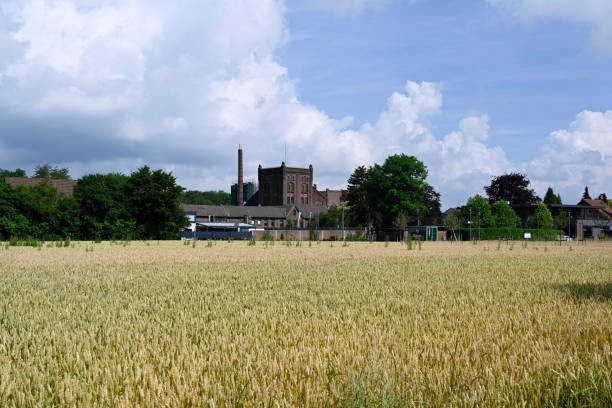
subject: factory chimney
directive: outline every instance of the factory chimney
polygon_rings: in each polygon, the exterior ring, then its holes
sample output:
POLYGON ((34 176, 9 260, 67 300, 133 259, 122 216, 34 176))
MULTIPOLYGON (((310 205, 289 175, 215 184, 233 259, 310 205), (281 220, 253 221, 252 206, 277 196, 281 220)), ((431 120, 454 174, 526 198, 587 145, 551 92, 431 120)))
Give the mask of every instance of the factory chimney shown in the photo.
POLYGON ((244 203, 244 194, 243 171, 243 153, 241 148, 239 144, 238 155, 238 180, 237 191, 237 205, 242 206, 244 203))

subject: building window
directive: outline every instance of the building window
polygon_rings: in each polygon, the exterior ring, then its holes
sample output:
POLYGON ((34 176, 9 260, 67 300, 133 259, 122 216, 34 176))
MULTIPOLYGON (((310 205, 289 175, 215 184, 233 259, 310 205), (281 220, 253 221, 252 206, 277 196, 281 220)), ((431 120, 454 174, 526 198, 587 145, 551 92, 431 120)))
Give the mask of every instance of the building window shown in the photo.
POLYGON ((294 202, 294 197, 292 196, 288 196, 287 199, 287 204, 294 204, 295 200, 294 202))
POLYGON ((295 190, 295 184, 291 182, 288 185, 288 192, 294 192, 295 190))

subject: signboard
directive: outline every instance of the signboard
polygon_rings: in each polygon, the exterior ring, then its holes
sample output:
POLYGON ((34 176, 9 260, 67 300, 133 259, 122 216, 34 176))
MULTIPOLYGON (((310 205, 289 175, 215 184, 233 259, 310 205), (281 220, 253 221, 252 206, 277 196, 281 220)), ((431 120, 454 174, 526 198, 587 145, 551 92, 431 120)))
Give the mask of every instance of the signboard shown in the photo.
POLYGON ((531 239, 531 233, 527 232, 525 233, 524 234, 524 239, 531 239))

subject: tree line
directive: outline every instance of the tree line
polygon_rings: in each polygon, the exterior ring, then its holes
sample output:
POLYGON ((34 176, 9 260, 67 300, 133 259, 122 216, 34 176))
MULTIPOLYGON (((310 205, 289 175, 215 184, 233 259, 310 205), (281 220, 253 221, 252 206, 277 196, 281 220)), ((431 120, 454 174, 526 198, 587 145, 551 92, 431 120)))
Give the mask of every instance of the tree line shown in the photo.
MULTIPOLYGON (((92 240, 129 239, 178 239, 181 228, 187 225, 187 219, 181 207, 181 194, 184 189, 176 183, 175 177, 170 173, 159 170, 152 171, 147 165, 128 175, 117 173, 87 175, 78 180, 72 196, 60 196, 57 191, 48 181, 33 185, 20 185, 13 187, 4 181, 5 176, 24 177, 26 172, 19 169, 12 171, 0 170, 0 179, 0 239, 17 238, 30 238, 42 240, 73 239, 92 240)), ((69 178, 68 170, 57 173, 57 169, 47 166, 47 179, 57 175, 61 178, 69 178)), ((34 176, 42 174, 37 171, 34 176)))

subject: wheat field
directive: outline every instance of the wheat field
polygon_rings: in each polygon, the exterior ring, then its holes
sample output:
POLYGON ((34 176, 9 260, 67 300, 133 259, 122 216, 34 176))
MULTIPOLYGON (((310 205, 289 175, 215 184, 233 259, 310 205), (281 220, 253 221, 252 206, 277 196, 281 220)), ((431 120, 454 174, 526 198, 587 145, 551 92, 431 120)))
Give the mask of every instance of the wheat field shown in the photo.
POLYGON ((593 243, 432 243, 414 244, 411 251, 404 243, 307 243, 300 245, 229 242, 206 243, 158 242, 104 243, 79 242, 60 248, 49 245, 38 248, 1 246, 0 251, 0 407, 128 407, 255 406, 259 407, 532 406, 612 406, 612 242, 593 243))

